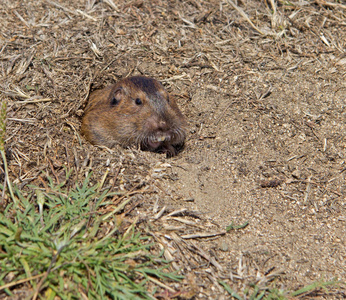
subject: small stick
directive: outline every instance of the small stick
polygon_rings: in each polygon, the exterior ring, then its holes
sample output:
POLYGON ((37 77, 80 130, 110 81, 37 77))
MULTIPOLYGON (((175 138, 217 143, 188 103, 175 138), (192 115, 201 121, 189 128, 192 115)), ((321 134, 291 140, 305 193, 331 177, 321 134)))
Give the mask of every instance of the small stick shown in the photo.
POLYGON ((295 180, 291 182, 302 182, 316 185, 320 187, 325 189, 326 190, 335 194, 340 197, 342 196, 342 194, 334 190, 328 188, 324 186, 323 185, 313 181, 301 180, 295 180))
POLYGON ((43 274, 41 274, 45 276, 40 280, 40 281, 37 286, 35 293, 32 299, 35 300, 36 300, 41 289, 42 285, 50 273, 54 264, 56 263, 57 259, 62 251, 68 244, 66 244, 62 246, 53 257, 52 256, 51 262, 46 272, 43 274))
POLYGON ((33 103, 48 102, 52 101, 52 99, 48 98, 43 98, 41 99, 29 100, 19 101, 13 102, 16 104, 29 104, 33 103))
POLYGON ((223 232, 209 233, 199 233, 186 235, 182 235, 181 238, 186 239, 204 238, 209 237, 213 237, 226 234, 226 231, 221 231, 223 232))
POLYGON ((251 25, 251 27, 261 34, 261 35, 265 35, 260 29, 255 26, 243 10, 239 7, 232 2, 234 1, 228 0, 228 2, 232 5, 234 9, 238 11, 241 16, 245 18, 247 22, 251 25))
POLYGON ((25 282, 39 278, 45 275, 46 274, 39 274, 28 278, 26 278, 13 282, 11 282, 2 286, 0 286, 0 291, 4 289, 6 289, 12 287, 16 285, 21 284, 25 282))
POLYGON ((310 186, 311 180, 311 176, 308 177, 310 178, 308 178, 306 187, 304 199, 304 203, 307 203, 309 194, 310 193, 311 185, 310 186))

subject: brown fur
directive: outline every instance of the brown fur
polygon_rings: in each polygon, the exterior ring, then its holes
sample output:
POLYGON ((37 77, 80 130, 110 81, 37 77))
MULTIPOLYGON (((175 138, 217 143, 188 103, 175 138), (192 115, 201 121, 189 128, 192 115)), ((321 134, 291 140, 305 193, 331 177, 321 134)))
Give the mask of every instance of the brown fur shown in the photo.
POLYGON ((151 78, 140 76, 136 76, 124 79, 111 86, 93 92, 90 96, 82 121, 82 132, 91 143, 112 147, 117 143, 125 147, 132 145, 140 145, 143 150, 157 151, 167 153, 167 156, 174 156, 183 146, 186 134, 186 122, 173 97, 170 97, 160 82, 151 78))

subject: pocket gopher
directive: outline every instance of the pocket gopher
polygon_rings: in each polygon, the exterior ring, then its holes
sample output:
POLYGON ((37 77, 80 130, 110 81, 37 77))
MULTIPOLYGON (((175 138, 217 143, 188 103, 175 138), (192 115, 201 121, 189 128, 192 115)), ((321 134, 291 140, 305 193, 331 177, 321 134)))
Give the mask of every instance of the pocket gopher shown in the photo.
POLYGON ((186 122, 173 97, 168 94, 161 83, 154 79, 142 76, 135 76, 121 80, 115 84, 99 90, 94 91, 91 95, 83 117, 81 130, 87 140, 94 144, 103 145, 108 147, 112 147, 117 143, 125 147, 132 145, 138 145, 144 150, 166 153, 167 157, 175 156, 183 147, 186 134, 186 122))

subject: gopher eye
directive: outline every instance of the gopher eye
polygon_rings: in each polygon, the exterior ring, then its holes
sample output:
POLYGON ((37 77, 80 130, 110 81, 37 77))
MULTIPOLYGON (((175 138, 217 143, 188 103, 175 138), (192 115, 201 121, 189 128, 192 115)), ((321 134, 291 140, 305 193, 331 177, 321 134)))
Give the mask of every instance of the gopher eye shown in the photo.
POLYGON ((135 100, 136 105, 142 105, 142 103, 141 99, 137 98, 135 100))
POLYGON ((113 106, 117 105, 119 101, 115 98, 117 97, 112 97, 111 101, 111 105, 113 106))

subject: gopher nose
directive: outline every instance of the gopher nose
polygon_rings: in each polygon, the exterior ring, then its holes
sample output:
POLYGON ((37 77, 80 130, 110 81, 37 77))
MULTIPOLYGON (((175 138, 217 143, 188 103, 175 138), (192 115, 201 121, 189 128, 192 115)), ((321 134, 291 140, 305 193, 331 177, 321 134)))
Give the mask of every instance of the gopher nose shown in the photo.
POLYGON ((167 122, 163 120, 160 120, 158 123, 158 129, 163 131, 167 130, 167 122))
POLYGON ((168 125, 166 121, 162 119, 160 119, 156 117, 152 117, 148 119, 147 122, 148 129, 151 131, 167 131, 168 129, 168 125))

